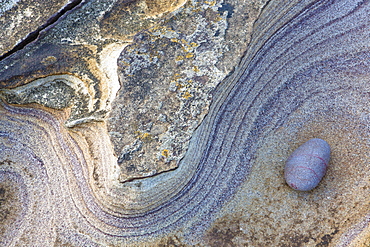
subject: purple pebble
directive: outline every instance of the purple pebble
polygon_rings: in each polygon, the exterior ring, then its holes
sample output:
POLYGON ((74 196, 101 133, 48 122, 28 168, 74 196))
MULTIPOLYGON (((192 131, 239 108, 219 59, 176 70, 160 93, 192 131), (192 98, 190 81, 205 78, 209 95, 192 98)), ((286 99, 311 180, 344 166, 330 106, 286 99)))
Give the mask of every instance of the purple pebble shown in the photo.
POLYGON ((303 191, 307 191, 311 190, 317 186, 325 174, 330 158, 330 147, 328 143, 324 140, 317 138, 313 138, 315 139, 311 139, 296 149, 288 159, 286 163, 285 170, 285 179, 288 185, 292 188, 296 190, 303 191))

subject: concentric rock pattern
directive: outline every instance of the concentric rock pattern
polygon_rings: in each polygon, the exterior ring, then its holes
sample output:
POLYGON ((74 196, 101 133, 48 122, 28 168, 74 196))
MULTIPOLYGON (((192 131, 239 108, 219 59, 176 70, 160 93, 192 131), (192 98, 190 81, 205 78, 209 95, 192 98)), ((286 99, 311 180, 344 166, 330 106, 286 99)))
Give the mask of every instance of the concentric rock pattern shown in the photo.
MULTIPOLYGON (((1 96, 0 119, 0 246, 261 246, 368 246, 370 210, 369 205, 369 158, 370 28, 370 3, 366 1, 271 1, 260 11, 264 2, 254 1, 248 9, 238 8, 243 1, 206 2, 223 13, 229 26, 223 35, 237 43, 235 32, 254 21, 252 37, 240 63, 229 55, 233 50, 225 51, 226 56, 221 56, 218 65, 228 64, 229 77, 219 76, 214 89, 209 91, 212 101, 204 110, 203 117, 196 120, 199 125, 184 142, 184 155, 175 169, 148 177, 141 173, 134 180, 122 182, 122 172, 112 134, 116 129, 108 129, 107 116, 117 108, 133 113, 117 103, 126 100, 130 107, 136 107, 123 92, 130 79, 123 78, 122 67, 117 71, 117 60, 126 57, 140 57, 122 50, 134 34, 128 34, 129 27, 118 28, 103 21, 119 14, 138 13, 144 15, 142 23, 136 15, 133 19, 137 27, 164 26, 171 17, 182 16, 201 2, 163 1, 165 7, 150 12, 147 8, 152 1, 97 1, 87 1, 68 12, 49 29, 43 31, 36 41, 0 61, 1 96), (327 173, 317 188, 310 192, 294 191, 286 184, 283 177, 285 161, 293 150, 311 138, 322 138, 330 144, 332 154, 327 173), (241 19, 241 11, 255 13, 248 21, 241 19), (118 90, 118 71, 121 85, 116 103, 112 103, 118 90), (88 15, 87 20, 77 19, 88 15), (122 7, 123 11, 111 10, 122 7)), ((159 64, 184 73, 190 68, 167 64, 164 58, 159 64)), ((152 86, 161 98, 161 86, 172 83, 169 77, 163 84, 152 86)), ((150 71, 149 63, 144 63, 146 67, 129 68, 150 71)), ((147 152, 157 153, 149 144, 147 152)), ((185 92, 177 88, 179 96, 185 92)), ((202 50, 200 54, 213 54, 202 50)), ((149 109, 153 106, 149 96, 149 109)), ((134 123, 139 119, 126 119, 134 123)), ((140 109, 146 110, 141 101, 140 109)))

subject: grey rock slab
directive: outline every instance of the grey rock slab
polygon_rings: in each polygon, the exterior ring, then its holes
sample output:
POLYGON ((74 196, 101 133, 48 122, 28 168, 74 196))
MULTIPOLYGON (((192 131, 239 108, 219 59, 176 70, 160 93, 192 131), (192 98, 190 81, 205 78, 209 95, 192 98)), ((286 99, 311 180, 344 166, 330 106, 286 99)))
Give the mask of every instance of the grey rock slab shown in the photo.
POLYGON ((31 33, 35 31, 40 27, 46 24, 49 19, 51 18, 69 2, 68 0, 35 1, 31 0, 25 0, 21 1, 17 0, 9 1, 11 0, 2 0, 0 4, 0 57, 12 49, 23 40, 31 33))
POLYGON ((186 152, 191 136, 208 112, 209 106, 212 101, 214 88, 234 70, 247 47, 251 35, 252 25, 265 1, 254 1, 250 2, 240 1, 189 1, 171 17, 165 19, 157 25, 136 35, 133 44, 123 50, 118 60, 118 71, 121 87, 114 102, 107 122, 112 142, 122 170, 120 181, 125 182, 136 178, 152 176, 176 168, 186 152))

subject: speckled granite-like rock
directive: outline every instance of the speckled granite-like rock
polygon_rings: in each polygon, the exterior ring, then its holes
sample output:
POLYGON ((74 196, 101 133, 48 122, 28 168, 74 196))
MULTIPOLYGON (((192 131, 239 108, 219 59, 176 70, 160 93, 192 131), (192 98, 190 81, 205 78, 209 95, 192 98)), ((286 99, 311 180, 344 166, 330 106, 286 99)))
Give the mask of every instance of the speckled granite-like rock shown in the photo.
POLYGON ((176 168, 186 152, 190 138, 207 113, 213 97, 212 92, 219 83, 234 69, 247 46, 250 38, 252 25, 261 7, 263 2, 246 3, 242 0, 237 3, 221 2, 205 2, 189 1, 178 13, 159 24, 135 36, 134 43, 123 50, 118 60, 118 72, 122 88, 118 93, 107 121, 112 142, 122 170, 120 178, 122 182, 137 178, 150 176, 176 168))
POLYGON ((51 25, 46 25, 32 41, 0 59, 0 246, 327 246, 368 246, 370 237, 369 180, 369 111, 370 3, 366 1, 313 1, 240 1, 236 0, 204 1, 103 0, 77 2, 51 25), (331 158, 326 175, 317 187, 310 192, 294 191, 284 181, 284 166, 289 155, 303 143, 312 138, 322 138, 331 145, 331 158))

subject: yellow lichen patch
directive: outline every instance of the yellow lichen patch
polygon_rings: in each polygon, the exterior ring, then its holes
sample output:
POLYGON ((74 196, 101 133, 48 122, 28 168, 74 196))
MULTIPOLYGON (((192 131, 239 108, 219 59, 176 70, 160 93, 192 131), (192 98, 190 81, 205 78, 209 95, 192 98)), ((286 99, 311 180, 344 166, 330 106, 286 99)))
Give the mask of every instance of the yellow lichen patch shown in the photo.
POLYGON ((176 61, 180 61, 184 59, 184 56, 180 55, 176 57, 176 61))
POLYGON ((137 138, 143 141, 147 141, 148 142, 152 140, 152 135, 148 133, 143 133, 140 131, 135 131, 136 138, 137 138))
POLYGON ((183 83, 179 82, 176 82, 177 89, 187 88, 191 88, 191 85, 193 81, 191 80, 186 81, 188 82, 181 82, 183 83))
POLYGON ((200 71, 198 67, 199 66, 194 66, 193 69, 194 72, 198 73, 200 71))
POLYGON ((214 22, 218 22, 224 19, 220 16, 216 17, 218 18, 215 18, 214 22))
POLYGON ((205 1, 205 4, 207 4, 211 6, 214 6, 216 3, 216 1, 205 1))
POLYGON ((182 96, 183 98, 187 99, 193 96, 193 95, 188 92, 184 92, 182 96))
POLYGON ((188 46, 184 45, 182 47, 183 52, 189 52, 190 50, 188 46))
POLYGON ((163 151, 162 149, 161 155, 164 157, 168 158, 169 156, 169 150, 168 149, 164 149, 163 151))
POLYGON ((176 83, 177 89, 180 89, 184 87, 184 85, 180 83, 176 83))
POLYGON ((174 76, 174 80, 177 80, 181 78, 181 75, 179 73, 175 73, 174 76))
POLYGON ((187 53, 185 57, 187 58, 191 58, 195 56, 194 55, 193 53, 189 53, 188 54, 187 53))

